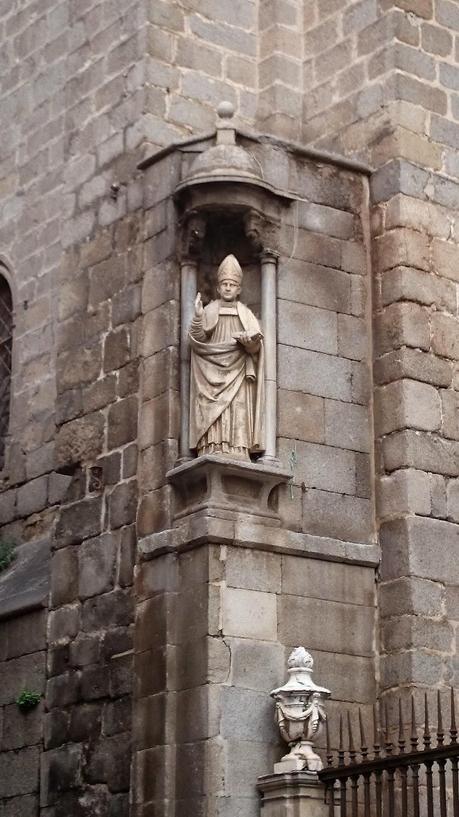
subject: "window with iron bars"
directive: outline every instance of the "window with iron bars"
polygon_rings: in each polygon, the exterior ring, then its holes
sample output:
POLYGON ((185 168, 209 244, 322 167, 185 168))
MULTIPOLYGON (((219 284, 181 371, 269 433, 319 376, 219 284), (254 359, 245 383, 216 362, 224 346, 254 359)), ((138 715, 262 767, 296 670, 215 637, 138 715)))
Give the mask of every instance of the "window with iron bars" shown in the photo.
POLYGON ((5 450, 6 440, 9 428, 12 361, 12 346, 13 314, 12 297, 9 285, 5 277, 2 273, 2 267, 0 263, 0 470, 4 467, 5 450))

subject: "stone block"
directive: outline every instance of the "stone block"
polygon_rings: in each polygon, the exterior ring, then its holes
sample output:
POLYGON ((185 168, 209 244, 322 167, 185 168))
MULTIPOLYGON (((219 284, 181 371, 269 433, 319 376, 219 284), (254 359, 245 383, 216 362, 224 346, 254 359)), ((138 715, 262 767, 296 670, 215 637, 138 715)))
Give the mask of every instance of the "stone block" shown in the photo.
POLYGON ((112 297, 123 289, 126 277, 125 266, 125 260, 123 256, 117 256, 100 262, 91 267, 89 274, 89 304, 90 308, 98 307, 98 304, 112 297))
POLYGON ((133 622, 134 614, 134 604, 129 590, 116 589, 101 596, 89 598, 84 602, 82 618, 82 628, 85 632, 89 632, 119 627, 127 627, 133 622))
POLYGON ((459 440, 459 395, 456 391, 446 390, 440 390, 442 409, 442 432, 445 437, 456 440, 459 440))
POLYGON ((170 389, 178 389, 178 356, 176 348, 170 347, 159 352, 147 358, 143 362, 142 395, 142 400, 149 400, 170 389))
POLYGON ((68 280, 63 282, 59 290, 58 311, 58 317, 61 322, 72 316, 79 313, 85 312, 88 302, 89 284, 88 273, 85 271, 78 275, 74 275, 68 280))
POLYGON ((373 516, 373 503, 368 499, 323 491, 310 489, 305 491, 303 498, 303 530, 308 533, 356 542, 364 542, 375 541, 375 522, 373 516))
POLYGON ((432 349, 434 353, 444 357, 451 358, 455 360, 459 360, 459 334, 458 330, 459 324, 457 318, 443 314, 437 313, 432 316, 432 349))
POLYGON ((61 510, 56 529, 56 547, 64 547, 68 545, 81 542, 83 539, 95 536, 101 532, 102 524, 102 500, 99 496, 91 499, 84 500, 63 508, 61 510))
POLYGON ((12 521, 15 517, 16 489, 0 493, 0 525, 4 525, 12 521))
POLYGON ((376 382, 381 384, 404 378, 405 377, 438 386, 449 386, 452 381, 452 363, 417 349, 403 348, 386 354, 375 361, 374 370, 376 382))
POLYGON ((279 454, 282 462, 286 464, 292 461, 292 453, 294 454, 293 475, 294 484, 303 484, 308 488, 317 488, 322 490, 348 494, 355 494, 356 488, 356 478, 355 474, 356 460, 354 452, 323 445, 298 441, 293 444, 291 440, 279 439, 279 454))
POLYGON ((447 491, 447 516, 450 521, 455 522, 459 522, 459 479, 453 479, 448 482, 447 491))
POLYGON ((292 556, 283 556, 282 567, 282 593, 288 595, 296 595, 312 598, 316 598, 338 602, 348 602, 350 598, 354 604, 370 607, 375 604, 375 594, 376 590, 374 569, 353 565, 340 564, 330 561, 292 556))
POLYGON ((80 611, 78 606, 66 606, 50 612, 48 622, 48 635, 49 643, 53 645, 60 643, 65 643, 76 637, 80 624, 80 611))
POLYGON ((121 328, 108 334, 105 338, 104 347, 104 355, 103 360, 104 372, 109 372, 120 368, 130 360, 131 352, 131 343, 130 332, 125 328, 121 328))
POLYGON ((422 515, 429 515, 431 511, 431 497, 429 476, 422 471, 407 468, 400 471, 396 471, 389 476, 381 476, 377 483, 377 503, 378 515, 380 519, 414 513, 422 515))
POLYGON ((114 401, 116 396, 116 376, 111 374, 90 384, 83 389, 82 400, 84 413, 89 413, 105 407, 114 401))
POLYGON ((385 470, 391 471, 401 468, 413 468, 455 477, 457 473, 457 465, 459 454, 459 442, 446 440, 438 436, 408 429, 408 430, 394 433, 384 439, 382 445, 385 470))
POLYGON ((31 746, 40 743, 42 738, 42 730, 43 708, 41 704, 25 716, 18 708, 16 704, 12 704, 4 708, 3 728, 2 751, 15 750, 20 749, 25 746, 31 746))
POLYGON ((275 744, 278 739, 277 725, 273 717, 273 704, 267 693, 269 689, 261 690, 243 689, 233 686, 221 686, 221 708, 220 731, 215 732, 227 740, 251 740, 275 744))
POLYGON ((432 263, 434 272, 438 275, 456 282, 459 281, 459 268, 458 264, 459 252, 459 245, 451 242, 434 239, 432 246, 432 263))
POLYGON ((51 567, 51 606, 56 607, 71 603, 76 600, 78 593, 78 555, 73 547, 56 550, 52 556, 51 567))
POLYGON ((406 266, 428 271, 430 270, 430 257, 428 236, 413 230, 405 228, 397 228, 386 233, 375 240, 376 250, 376 266, 379 272, 383 272, 394 267, 406 266))
POLYGON ((95 412, 65 424, 59 429, 56 440, 56 461, 58 466, 63 466, 94 459, 103 451, 105 419, 102 413, 95 412))
POLYGON ((333 312, 285 300, 280 300, 278 306, 279 343, 283 344, 326 353, 336 355, 338 350, 337 343, 337 315, 333 312))
POLYGON ((271 593, 279 593, 281 585, 281 558, 278 554, 274 554, 261 551, 248 550, 238 547, 229 549, 225 565, 225 579, 228 587, 243 588, 250 590, 271 593))
POLYGON ((222 612, 223 634, 237 637, 268 641, 277 641, 277 613, 276 594, 229 587, 223 589, 222 600, 223 607, 222 612))
POLYGON ((48 476, 42 476, 30 481, 25 485, 18 488, 17 495, 17 515, 22 516, 27 516, 42 510, 46 507, 48 492, 48 476))
POLYGON ((117 543, 114 537, 108 533, 95 539, 88 540, 81 545, 78 554, 78 596, 83 599, 110 591, 113 587, 115 575, 115 564, 117 553, 117 543))
POLYGON ((409 577, 397 578, 392 581, 381 583, 379 590, 379 602, 380 612, 383 618, 404 616, 410 614, 433 618, 442 615, 444 596, 444 589, 442 585, 436 582, 411 576, 409 577))
POLYGON ((157 489, 166 483, 166 472, 172 468, 178 457, 178 448, 176 440, 165 440, 145 449, 140 452, 139 479, 143 491, 149 491, 157 489))
POLYGON ((132 286, 113 296, 115 297, 112 300, 112 324, 115 327, 121 324, 132 323, 138 318, 141 313, 141 291, 139 286, 132 286))
POLYGON ((366 406, 357 405, 329 400, 325 400, 324 404, 325 410, 325 444, 367 453, 370 449, 370 434, 368 410, 366 406))
POLYGON ((375 330, 376 353, 379 356, 403 346, 419 348, 428 351, 430 346, 429 312, 417 304, 404 302, 389 305, 376 317, 375 330))
POLYGON ((111 529, 114 530, 125 525, 129 525, 134 523, 136 518, 138 493, 137 485, 137 481, 134 479, 116 486, 108 498, 108 511, 111 529))
POLYGON ((434 431, 439 429, 442 421, 441 404, 439 393, 433 386, 411 380, 403 379, 387 385, 377 390, 376 405, 376 434, 382 435, 405 428, 413 428, 426 431, 434 431))
POLYGON ((13 751, 2 753, 2 775, 0 779, 0 798, 10 798, 31 793, 38 791, 39 781, 39 766, 40 764, 38 747, 27 747, 18 752, 13 751))
POLYGON ((322 398, 316 396, 308 395, 298 391, 279 390, 278 397, 278 407, 279 411, 278 432, 280 436, 314 442, 324 442, 324 402, 322 398))
POLYGON ((231 659, 230 672, 228 679, 234 687, 256 690, 266 692, 280 685, 284 677, 285 671, 285 650, 280 644, 264 641, 258 641, 242 638, 227 637, 227 642, 231 659))
POLYGON ((165 392, 149 401, 142 404, 140 411, 139 432, 139 445, 140 449, 156 444, 160 441, 178 437, 180 404, 177 392, 171 390, 165 392))
POLYGON ((101 347, 98 343, 81 348, 80 342, 77 342, 77 347, 71 351, 64 352, 59 354, 57 362, 57 389, 59 394, 69 389, 80 387, 82 384, 94 382, 99 376, 101 365, 101 347))
POLYGON ((176 301, 168 301, 145 315, 143 320, 141 346, 142 354, 145 358, 156 353, 167 347, 176 345, 178 342, 178 306, 176 301))
POLYGON ((385 523, 381 528, 382 557, 381 572, 383 581, 395 579, 402 575, 415 575, 420 578, 450 583, 458 581, 455 555, 457 547, 457 525, 448 522, 429 518, 409 517, 402 520, 397 520, 385 523), (441 548, 437 545, 441 541, 441 548))
POLYGON ((350 311, 350 285, 349 276, 340 270, 292 259, 281 264, 278 275, 278 293, 280 298, 340 312, 346 313, 350 311))
POLYGON ((308 635, 308 648, 352 655, 373 656, 374 608, 357 605, 285 594, 278 599, 279 622, 279 639, 284 645, 293 646, 302 643, 306 631, 308 635), (323 620, 327 620, 327 629, 323 627, 323 620))
POLYGON ((179 294, 180 274, 177 264, 171 260, 158 265, 156 254, 151 240, 145 244, 144 251, 144 266, 147 271, 144 276, 142 290, 142 312, 145 314, 167 302, 173 301, 179 299, 179 294))
POLYGON ((279 376, 279 388, 284 389, 303 392, 319 396, 350 402, 352 398, 351 377, 352 361, 341 358, 291 346, 280 345, 278 366, 279 376))
MULTIPOLYGON (((334 724, 336 729, 335 713, 333 709, 333 703, 340 701, 362 704, 370 704, 374 702, 376 689, 375 670, 375 662, 374 657, 364 657, 352 654, 331 653, 314 650, 314 679, 316 683, 323 684, 332 690, 332 700, 325 705, 330 719, 330 725, 332 729, 334 724)), ((338 704, 338 710, 342 711, 342 704, 338 704)), ((321 745, 324 736, 320 740, 321 745)), ((290 646, 286 652, 288 654, 290 646)))
POLYGON ((382 279, 382 300, 384 305, 400 301, 413 301, 427 306, 434 305, 440 309, 445 310, 454 314, 456 310, 455 291, 454 284, 431 274, 403 267, 398 267, 385 273, 382 279))
POLYGON ((45 687, 46 667, 45 652, 39 652, 28 655, 12 659, 4 663, 2 667, 2 684, 0 690, 0 704, 3 705, 13 703, 22 689, 31 689, 43 695, 45 687))
POLYGON ((166 529, 171 526, 172 496, 172 487, 168 485, 146 494, 141 499, 139 506, 137 519, 138 531, 139 536, 144 536, 157 531, 166 529))
POLYGON ((417 615, 407 615, 396 619, 391 618, 385 621, 382 628, 382 650, 388 652, 410 649, 423 649, 446 653, 452 652, 454 648, 454 632, 450 623, 442 621, 433 621, 417 615))
POLYGON ((347 315, 338 315, 338 354, 343 357, 358 360, 365 360, 368 356, 369 343, 366 322, 359 318, 347 315))
POLYGON ((439 654, 429 654, 418 651, 413 651, 386 655, 381 655, 381 685, 383 689, 411 684, 415 686, 422 685, 429 687, 435 687, 441 683, 443 663, 443 657, 439 654))
POLYGON ((137 436, 138 406, 137 397, 131 396, 118 401, 109 408, 108 419, 107 445, 109 449, 117 448, 135 440, 137 436))

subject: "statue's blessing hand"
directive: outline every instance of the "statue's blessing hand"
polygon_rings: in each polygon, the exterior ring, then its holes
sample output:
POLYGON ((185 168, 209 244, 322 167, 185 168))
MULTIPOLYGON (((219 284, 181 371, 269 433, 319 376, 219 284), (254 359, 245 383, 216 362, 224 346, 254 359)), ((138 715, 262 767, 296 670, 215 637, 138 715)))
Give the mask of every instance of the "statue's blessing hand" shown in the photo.
POLYGON ((201 317, 203 313, 203 306, 200 292, 198 292, 194 303, 195 311, 195 313, 197 317, 201 317))

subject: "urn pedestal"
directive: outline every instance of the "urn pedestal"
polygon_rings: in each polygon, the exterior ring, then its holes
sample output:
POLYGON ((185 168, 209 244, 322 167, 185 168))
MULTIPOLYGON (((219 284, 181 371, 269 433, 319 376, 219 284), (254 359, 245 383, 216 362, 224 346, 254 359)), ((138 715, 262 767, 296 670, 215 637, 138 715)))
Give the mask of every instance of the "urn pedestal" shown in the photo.
POLYGON ((329 817, 329 808, 324 799, 324 786, 320 782, 316 773, 308 771, 298 771, 290 773, 276 774, 263 776, 258 779, 257 786, 261 798, 260 807, 260 817, 329 817))

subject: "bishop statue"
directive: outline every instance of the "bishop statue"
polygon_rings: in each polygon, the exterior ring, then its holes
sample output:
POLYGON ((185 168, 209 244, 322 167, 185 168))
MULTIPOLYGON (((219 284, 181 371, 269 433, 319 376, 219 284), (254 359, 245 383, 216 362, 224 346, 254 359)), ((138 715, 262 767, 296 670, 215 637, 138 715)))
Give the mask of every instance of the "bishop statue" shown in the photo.
POLYGON ((204 307, 199 292, 195 301, 195 311, 189 332, 191 352, 190 405, 190 448, 195 449, 198 456, 209 454, 223 455, 235 459, 250 460, 251 455, 263 453, 264 383, 263 336, 259 322, 251 310, 239 300, 242 282, 242 269, 234 255, 228 255, 221 263, 217 272, 217 298, 204 307))

